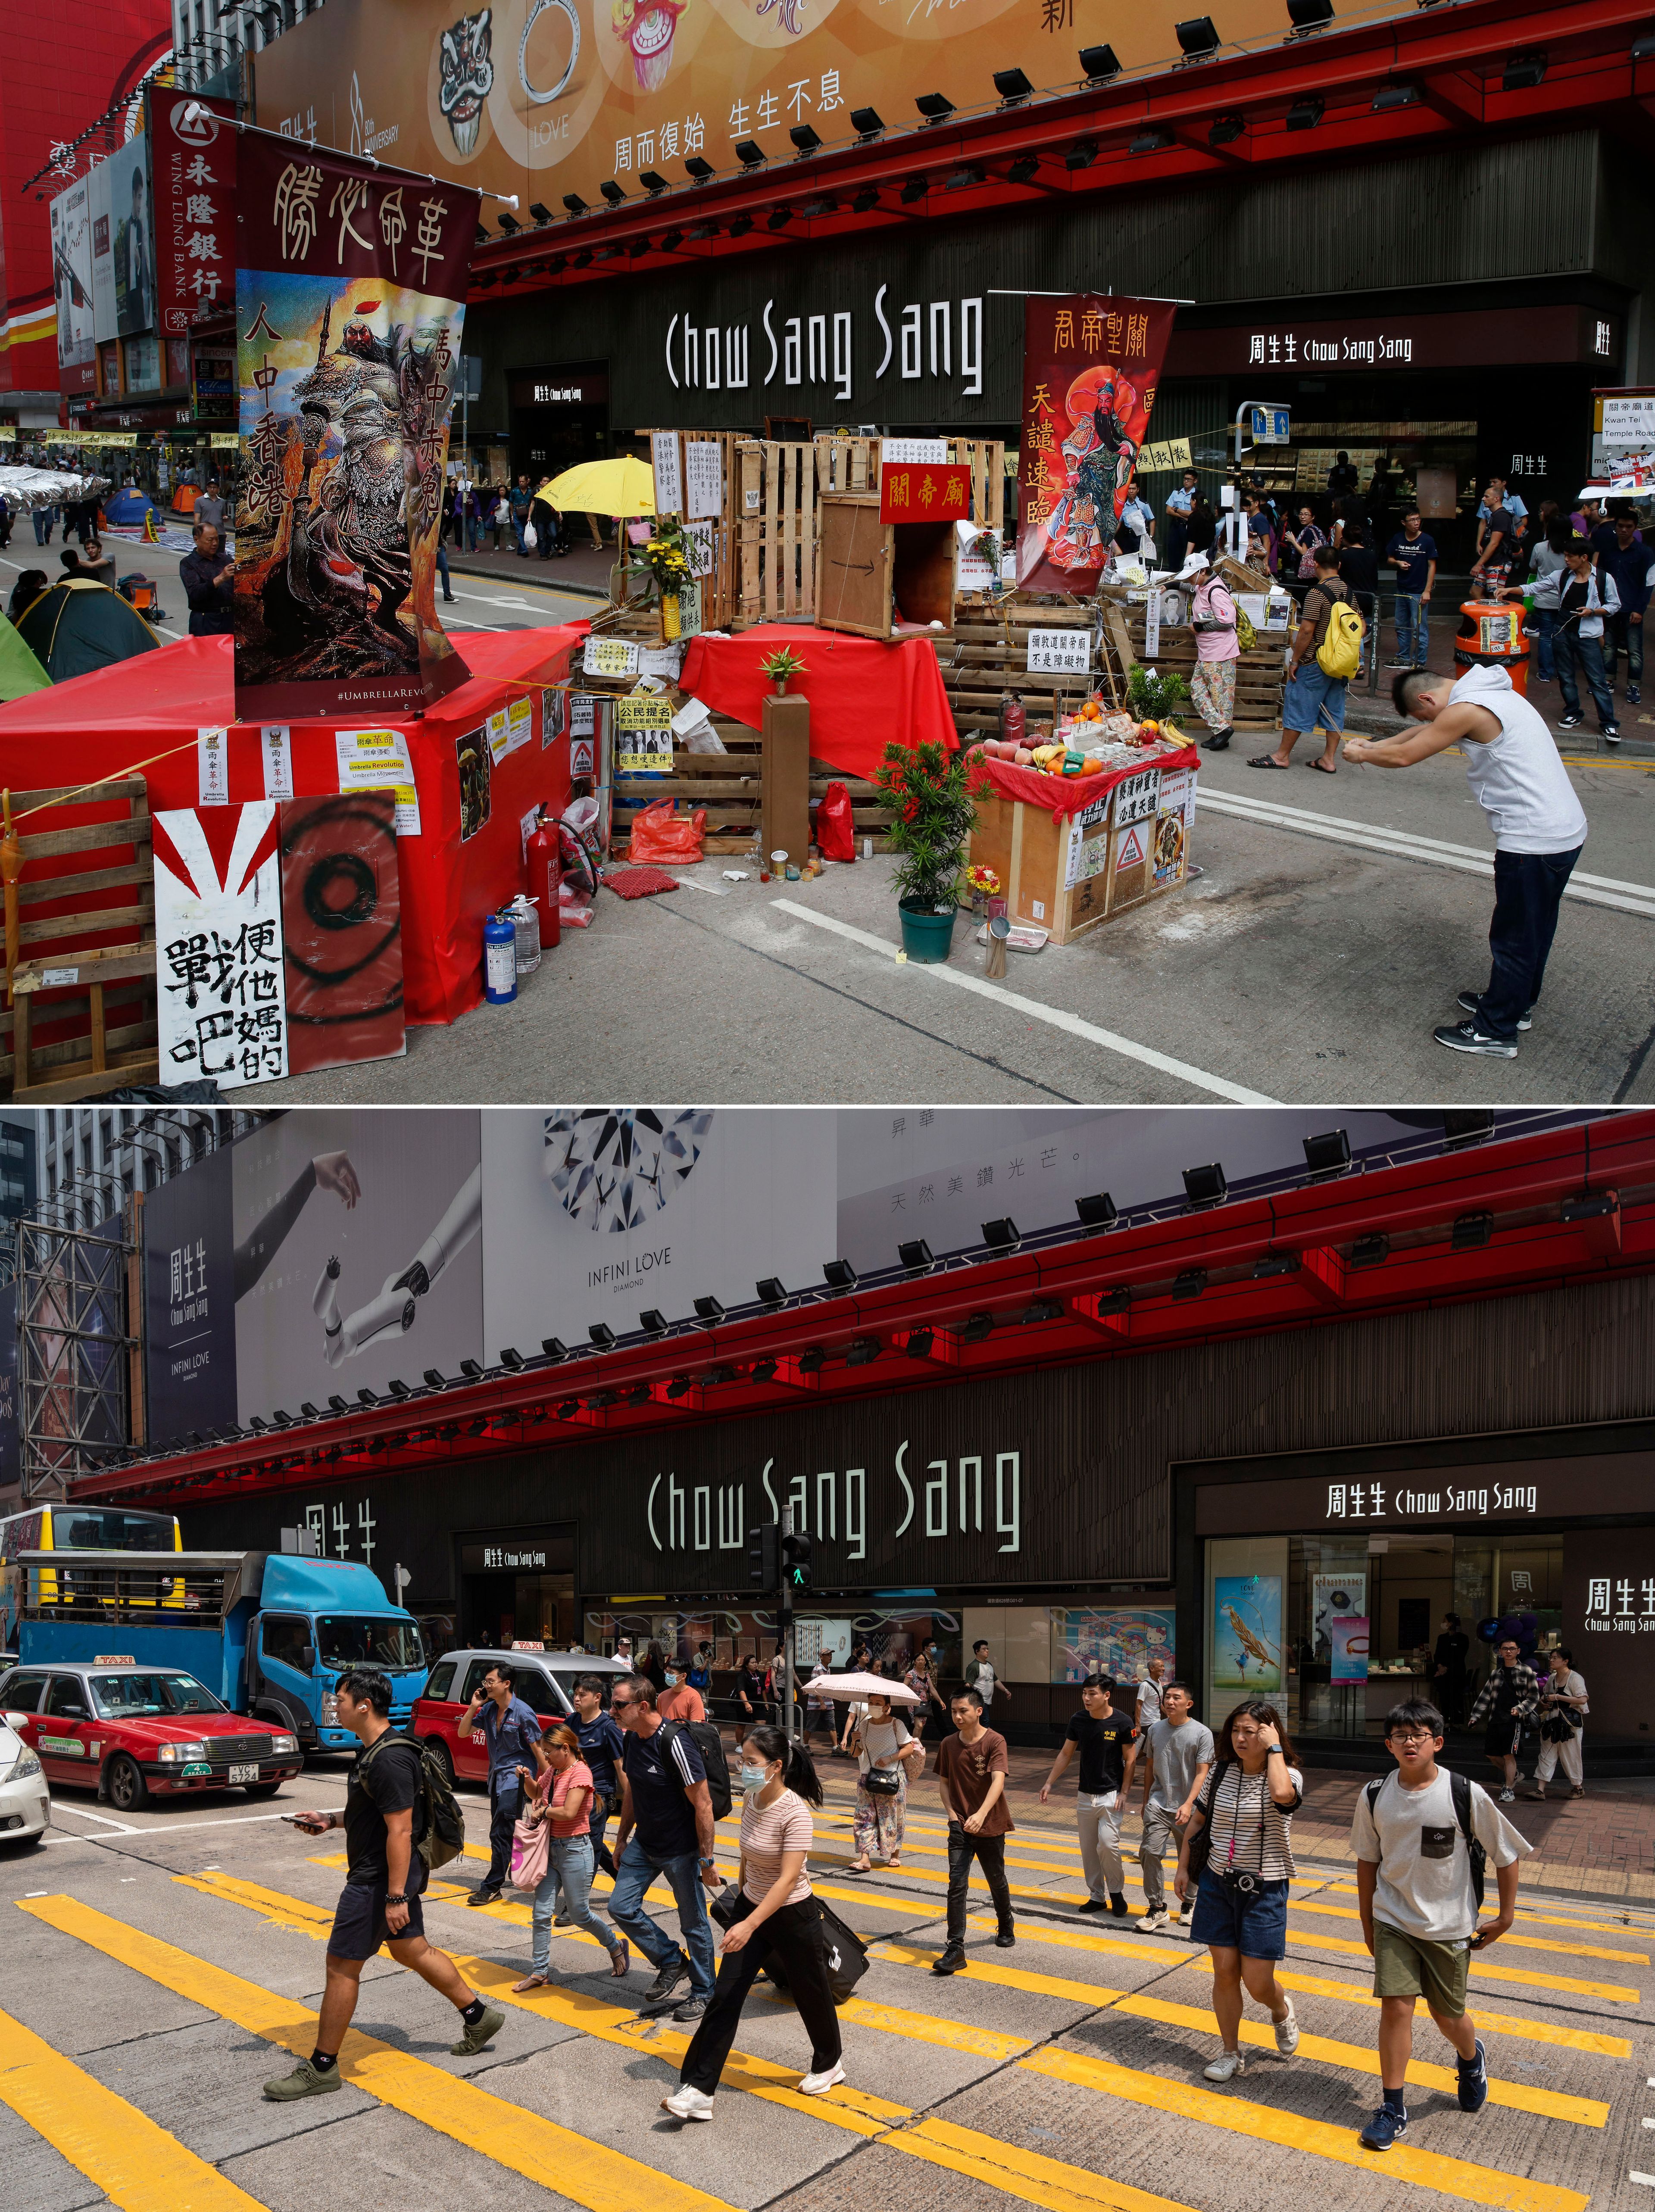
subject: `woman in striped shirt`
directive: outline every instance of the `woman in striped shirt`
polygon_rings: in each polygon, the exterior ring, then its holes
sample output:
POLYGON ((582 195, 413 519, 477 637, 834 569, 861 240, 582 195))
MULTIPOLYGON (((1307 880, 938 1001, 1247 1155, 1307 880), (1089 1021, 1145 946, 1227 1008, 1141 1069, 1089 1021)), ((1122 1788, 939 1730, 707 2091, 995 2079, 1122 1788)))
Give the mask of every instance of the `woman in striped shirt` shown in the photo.
POLYGON ((1285 1956, 1288 1881, 1294 1870, 1290 1845, 1291 1816, 1302 1800, 1303 1782, 1276 1707, 1262 1699, 1250 1698, 1232 1711, 1218 1735, 1217 1754, 1205 1789, 1186 1826, 1174 1887, 1181 1902, 1190 1886, 1191 1843, 1205 1832, 1190 1938, 1208 1945, 1214 1969, 1214 2007, 1223 2042, 1220 2056, 1204 2069, 1208 2081, 1227 2081, 1245 2069, 1239 2041, 1244 1988, 1273 2018, 1278 2056, 1289 2058, 1298 2046, 1299 2029, 1291 2001, 1275 1979, 1275 1962, 1285 1956))

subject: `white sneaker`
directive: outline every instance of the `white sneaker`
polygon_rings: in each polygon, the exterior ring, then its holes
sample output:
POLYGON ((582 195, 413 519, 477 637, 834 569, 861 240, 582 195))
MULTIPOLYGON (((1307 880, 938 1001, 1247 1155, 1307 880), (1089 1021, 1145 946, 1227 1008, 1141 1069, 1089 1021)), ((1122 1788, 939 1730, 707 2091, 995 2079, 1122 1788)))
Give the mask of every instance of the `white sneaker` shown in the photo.
POLYGON ((714 2098, 686 2084, 681 2086, 676 2092, 662 2100, 660 2108, 682 2121, 711 2121, 714 2110, 714 2098))
POLYGON ((1509 1788, 1504 1788, 1499 1794, 1499 1802, 1502 1803, 1511 1803, 1515 1802, 1515 1791, 1509 1788))
POLYGON ((1217 2058, 1203 2069, 1206 2080, 1216 2082, 1226 2082, 1245 2071, 1245 2054, 1238 2049, 1232 2051, 1223 2051, 1217 2058))
POLYGON ((1284 2019, 1273 2022, 1278 2055, 1284 2058, 1292 2057, 1297 2050, 1299 2039, 1299 2030, 1291 1998, 1287 1998, 1287 2013, 1284 2019))
POLYGON ((800 2094, 815 2096, 824 2095, 833 2087, 844 2081, 845 2075, 843 2065, 836 2063, 831 2069, 822 2072, 808 2071, 798 2085, 800 2094))
POLYGON ((1144 1932, 1159 1932, 1167 1925, 1167 1914, 1163 1908, 1151 1908, 1141 1916, 1140 1924, 1144 1932))

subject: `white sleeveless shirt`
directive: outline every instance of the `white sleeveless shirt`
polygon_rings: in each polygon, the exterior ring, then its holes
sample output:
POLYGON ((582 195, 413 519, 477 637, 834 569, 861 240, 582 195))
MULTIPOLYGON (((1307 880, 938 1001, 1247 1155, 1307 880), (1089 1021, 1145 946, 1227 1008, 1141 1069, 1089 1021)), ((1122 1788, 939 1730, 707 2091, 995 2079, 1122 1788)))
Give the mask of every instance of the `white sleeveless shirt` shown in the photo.
POLYGON ((1500 720, 1501 734, 1487 743, 1467 742, 1464 746, 1468 781, 1489 823, 1498 851, 1517 854, 1555 854, 1576 849, 1585 842, 1588 823, 1547 725, 1536 709, 1515 691, 1504 669, 1481 667, 1469 670, 1453 685, 1451 702, 1482 706, 1500 720))

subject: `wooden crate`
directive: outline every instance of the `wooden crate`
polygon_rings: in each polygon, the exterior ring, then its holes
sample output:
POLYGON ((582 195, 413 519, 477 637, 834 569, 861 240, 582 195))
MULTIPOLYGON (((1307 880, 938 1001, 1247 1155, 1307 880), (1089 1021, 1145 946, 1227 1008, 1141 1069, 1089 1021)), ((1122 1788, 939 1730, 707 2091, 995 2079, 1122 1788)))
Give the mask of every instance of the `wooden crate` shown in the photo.
MULTIPOLYGON (((870 434, 820 432, 815 437, 818 492, 877 490, 879 485, 882 438, 870 434)), ((970 517, 981 529, 1001 532, 1005 505, 1005 449, 1003 441, 955 437, 946 440, 946 458, 950 463, 966 465, 970 472, 971 496, 970 517)))
POLYGON ((813 623, 817 602, 817 489, 813 447, 744 439, 737 441, 740 501, 738 516, 739 579, 739 621, 743 627, 781 622, 813 623))
POLYGON ((5 955, 11 978, 11 1006, 0 1016, 0 1076, 9 1077, 14 1098, 38 1104, 89 1097, 130 1083, 155 1082, 158 1073, 152 837, 146 785, 141 776, 113 781, 83 791, 64 787, 9 794, 12 817, 33 816, 18 833, 23 863, 15 932, 9 933, 5 955), (68 855, 129 854, 110 865, 76 869, 58 866, 68 855), (94 809, 106 815, 111 800, 125 803, 122 817, 88 821, 94 809), (67 1028, 70 1035, 36 1041, 40 1029, 67 1028))
MULTIPOLYGON (((1065 945, 1111 920, 1183 884, 1189 860, 1188 806, 1166 807, 1123 825, 1115 819, 1121 785, 1077 815, 1058 818, 1042 806, 995 794, 977 802, 977 818, 970 845, 970 860, 994 868, 1005 888, 1010 920, 1050 931, 1051 943, 1065 945)), ((1176 763, 1169 773, 1183 778, 1193 772, 1188 764, 1176 763)), ((1193 786, 1185 785, 1185 795, 1193 799, 1193 786)))
POLYGON ((962 740, 999 734, 1001 695, 1013 690, 1023 697, 1028 723, 1053 723, 1065 705, 1072 708, 1099 687, 1106 697, 1121 687, 1107 659, 1094 653, 1090 675, 1031 674, 1026 667, 1029 628, 1091 628, 1094 615, 1087 604, 1039 607, 1025 599, 1007 599, 994 609, 957 603, 951 637, 934 641, 956 727, 962 740))
MULTIPOLYGON (((720 447, 720 470, 722 489, 721 513, 712 520, 713 572, 701 579, 703 627, 707 629, 727 628, 739 613, 739 586, 737 447, 741 434, 723 430, 686 429, 677 433, 683 445, 709 443, 720 447)), ((636 434, 644 443, 647 460, 654 431, 646 428, 636 434)))

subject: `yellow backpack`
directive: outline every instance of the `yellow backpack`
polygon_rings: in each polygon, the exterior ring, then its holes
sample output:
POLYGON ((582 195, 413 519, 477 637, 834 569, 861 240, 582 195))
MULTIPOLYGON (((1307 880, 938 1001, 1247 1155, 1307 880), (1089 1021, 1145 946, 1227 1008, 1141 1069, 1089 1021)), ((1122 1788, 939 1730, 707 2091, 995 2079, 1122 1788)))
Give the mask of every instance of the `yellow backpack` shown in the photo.
POLYGON ((1315 653, 1317 664, 1331 679, 1347 679, 1354 676, 1360 668, 1365 627, 1361 616, 1351 604, 1340 599, 1331 606, 1323 640, 1315 653))

